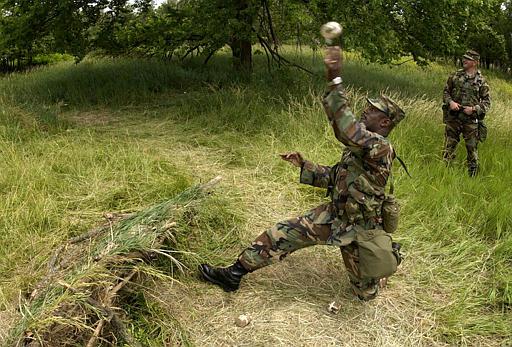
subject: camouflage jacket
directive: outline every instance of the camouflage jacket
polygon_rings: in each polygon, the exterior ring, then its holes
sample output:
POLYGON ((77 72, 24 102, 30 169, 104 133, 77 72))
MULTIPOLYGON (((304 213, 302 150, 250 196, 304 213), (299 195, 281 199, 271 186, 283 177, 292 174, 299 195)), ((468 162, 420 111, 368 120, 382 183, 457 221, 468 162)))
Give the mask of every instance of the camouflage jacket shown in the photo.
POLYGON ((342 219, 344 223, 363 225, 367 228, 372 228, 381 223, 380 212, 385 193, 385 188, 395 155, 392 147, 388 139, 376 133, 367 130, 364 124, 358 122, 349 107, 347 97, 342 86, 338 85, 335 89, 326 93, 323 100, 324 107, 337 139, 345 145, 340 161, 334 167, 319 165, 306 160, 301 170, 300 182, 318 187, 327 188, 332 201, 329 207, 331 215, 326 214, 324 219, 327 223, 330 218, 342 219))
POLYGON ((462 68, 451 75, 449 77, 444 88, 443 99, 443 107, 447 111, 450 101, 454 101, 464 106, 468 106, 475 107, 475 117, 480 119, 484 118, 490 107, 491 102, 489 92, 489 86, 479 69, 474 76, 468 76, 462 68))

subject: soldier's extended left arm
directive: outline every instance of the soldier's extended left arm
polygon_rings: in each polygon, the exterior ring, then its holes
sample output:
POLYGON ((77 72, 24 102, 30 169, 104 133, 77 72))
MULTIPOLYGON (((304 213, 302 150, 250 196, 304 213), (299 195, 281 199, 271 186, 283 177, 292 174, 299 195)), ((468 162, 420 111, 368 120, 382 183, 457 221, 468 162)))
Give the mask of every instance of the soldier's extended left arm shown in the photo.
POLYGON ((491 105, 489 86, 487 82, 485 80, 480 87, 479 90, 479 101, 474 107, 477 118, 482 119, 484 118, 486 113, 488 112, 491 105))

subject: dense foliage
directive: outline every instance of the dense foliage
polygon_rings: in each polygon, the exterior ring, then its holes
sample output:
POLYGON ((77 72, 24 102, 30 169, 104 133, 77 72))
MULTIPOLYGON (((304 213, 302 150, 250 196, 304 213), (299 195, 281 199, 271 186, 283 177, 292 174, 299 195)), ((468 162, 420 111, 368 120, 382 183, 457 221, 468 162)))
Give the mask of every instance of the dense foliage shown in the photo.
POLYGON ((34 56, 41 53, 63 52, 73 54, 79 61, 87 52, 96 51, 116 55, 143 55, 163 58, 186 57, 191 53, 202 55, 206 63, 216 51, 227 45, 231 48, 236 66, 250 68, 252 64, 252 45, 259 43, 269 59, 280 64, 288 62, 279 54, 279 45, 285 41, 303 45, 317 46, 319 42, 318 27, 327 20, 338 20, 345 28, 343 43, 347 49, 358 49, 370 60, 387 63, 405 56, 412 56, 415 61, 421 64, 439 57, 451 58, 458 57, 465 49, 472 48, 481 52, 484 65, 506 68, 510 67, 512 56, 512 0, 481 0, 346 0, 341 2, 333 0, 170 0, 156 8, 151 0, 41 0, 29 1, 1 0, 0 48, 4 70, 32 64, 34 56))

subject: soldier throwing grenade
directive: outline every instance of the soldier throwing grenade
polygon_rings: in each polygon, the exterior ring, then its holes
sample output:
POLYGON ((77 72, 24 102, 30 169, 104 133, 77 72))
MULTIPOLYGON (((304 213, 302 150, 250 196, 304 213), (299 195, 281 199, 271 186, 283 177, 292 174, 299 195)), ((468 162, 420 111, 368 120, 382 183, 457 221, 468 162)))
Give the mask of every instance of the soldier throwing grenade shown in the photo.
POLYGON ((379 280, 394 273, 401 261, 400 246, 392 241, 391 235, 384 230, 382 207, 385 197, 385 188, 391 169, 395 153, 387 137, 392 130, 405 116, 403 110, 386 95, 376 99, 368 99, 368 104, 358 122, 350 109, 340 76, 341 52, 339 47, 331 46, 326 49, 325 62, 328 84, 323 103, 328 119, 333 128, 335 137, 345 145, 340 161, 332 167, 319 165, 305 159, 297 152, 282 154, 282 159, 301 169, 299 182, 327 189, 331 201, 315 208, 298 217, 280 222, 256 238, 252 245, 244 250, 234 264, 225 268, 214 267, 202 263, 198 268, 203 279, 221 287, 226 291, 238 290, 243 275, 282 260, 289 254, 301 248, 317 245, 328 245, 340 247, 342 255, 354 293, 362 300, 372 299, 378 294, 379 280))
POLYGON ((443 157, 447 164, 451 162, 455 157, 455 150, 462 134, 466 145, 468 172, 471 177, 475 176, 478 172, 478 154, 477 150, 478 140, 483 141, 485 138, 483 133, 486 129, 482 122, 490 106, 489 86, 480 71, 477 69, 480 56, 477 52, 470 50, 463 55, 463 68, 457 71, 449 77, 444 88, 443 101, 443 121, 445 125, 445 143, 443 157))

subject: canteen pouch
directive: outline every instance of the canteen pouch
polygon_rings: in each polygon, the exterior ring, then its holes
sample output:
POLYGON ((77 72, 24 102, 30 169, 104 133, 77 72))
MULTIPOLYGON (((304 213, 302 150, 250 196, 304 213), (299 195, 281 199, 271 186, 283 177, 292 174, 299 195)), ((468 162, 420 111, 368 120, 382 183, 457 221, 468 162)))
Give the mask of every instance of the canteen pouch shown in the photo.
POLYGON ((382 204, 381 211, 382 222, 384 230, 388 233, 392 233, 397 230, 399 218, 400 212, 400 205, 398 201, 393 195, 389 194, 386 195, 382 204))

